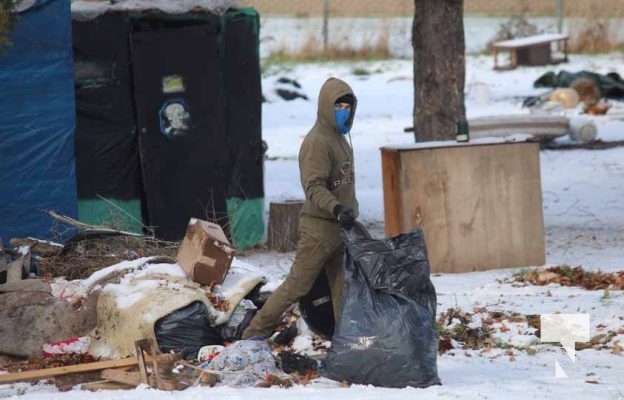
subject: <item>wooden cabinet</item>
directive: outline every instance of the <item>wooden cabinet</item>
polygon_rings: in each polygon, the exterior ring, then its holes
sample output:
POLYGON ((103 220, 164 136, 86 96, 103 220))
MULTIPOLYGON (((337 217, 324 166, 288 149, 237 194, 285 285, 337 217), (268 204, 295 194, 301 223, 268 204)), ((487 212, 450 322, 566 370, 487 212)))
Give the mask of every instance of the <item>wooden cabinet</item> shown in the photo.
POLYGON ((539 155, 539 142, 476 141, 463 144, 452 142, 419 143, 408 147, 385 147, 381 149, 383 177, 385 232, 388 237, 419 227, 424 230, 432 272, 465 272, 510 267, 541 265, 545 263, 545 249, 539 155))

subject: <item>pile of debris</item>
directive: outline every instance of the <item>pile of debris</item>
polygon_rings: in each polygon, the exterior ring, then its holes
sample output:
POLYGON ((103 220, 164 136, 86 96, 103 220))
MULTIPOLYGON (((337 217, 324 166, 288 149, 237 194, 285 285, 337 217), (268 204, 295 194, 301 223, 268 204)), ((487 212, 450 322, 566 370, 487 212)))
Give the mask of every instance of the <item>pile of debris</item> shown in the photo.
MULTIPOLYGON (((142 257, 153 256, 158 256, 162 262, 168 261, 174 263, 179 247, 179 243, 165 242, 149 236, 131 236, 117 232, 107 232, 89 230, 69 241, 55 254, 40 258, 39 265, 42 275, 46 278, 64 277, 69 280, 87 278, 96 272, 108 266, 116 264, 126 260, 134 260, 142 257)), ((32 253, 39 255, 35 246, 32 253)), ((32 239, 26 241, 25 245, 29 245, 32 239)))
POLYGON ((148 256, 157 256, 174 263, 180 243, 163 241, 151 236, 85 224, 71 218, 57 214, 52 211, 48 214, 61 222, 73 225, 79 232, 63 245, 54 242, 32 238, 13 238, 8 241, 13 248, 4 248, 0 240, 0 284, 9 282, 13 282, 30 277, 42 277, 47 280, 59 277, 63 277, 70 280, 87 278, 93 273, 111 265, 127 260, 132 260, 148 256))
MULTIPOLYGON (((345 234, 344 239, 352 256, 346 264, 345 290, 343 297, 356 300, 344 303, 333 333, 313 334, 314 326, 305 324, 310 318, 303 305, 296 305, 285 314, 282 325, 269 341, 256 337, 242 340, 243 332, 267 296, 261 289, 266 280, 261 270, 255 270, 234 257, 235 251, 219 225, 191 218, 174 260, 166 254, 176 247, 145 239, 126 233, 89 235, 54 248, 48 257, 37 255, 37 265, 48 274, 46 279, 26 279, 0 286, 0 353, 30 360, 6 366, 8 373, 0 374, 0 384, 51 378, 62 389, 77 386, 91 390, 135 387, 141 384, 164 390, 181 390, 197 385, 238 387, 287 386, 307 383, 319 376, 319 360, 324 359, 323 376, 338 385, 343 381, 386 387, 425 387, 441 383, 437 373, 436 292, 431 280, 423 232, 418 229, 393 238, 373 239, 366 232, 345 234), (369 368, 364 374, 357 371, 363 364, 369 368), (397 321, 401 323, 389 330, 388 326, 397 321), (356 269, 363 274, 354 279, 356 269), (42 352, 49 360, 40 361, 42 352), (153 248, 162 253, 154 257, 153 248), (371 260, 370 253, 379 255, 371 260)), ((319 306, 333 307, 328 286, 319 306)), ((19 248, 17 254, 32 254, 29 250, 19 248)))
MULTIPOLYGON (((7 373, 0 373, 0 384, 46 380, 63 390, 79 386, 85 390, 125 389, 144 384, 163 390, 181 390, 196 385, 261 386, 289 386, 295 383, 306 383, 318 376, 318 360, 293 352, 292 342, 299 332, 297 328, 298 315, 290 313, 272 343, 262 340, 239 340, 244 329, 267 294, 259 290, 266 281, 262 276, 243 273, 233 268, 234 250, 218 225, 192 218, 182 243, 162 242, 151 237, 103 229, 86 229, 63 246, 31 238, 11 240, 15 250, 4 248, 0 255, 6 270, 20 272, 0 288, 0 333, 0 366, 7 373), (250 362, 242 365, 229 362, 242 357, 250 362)), ((323 339, 316 337, 314 347, 318 353, 326 352, 328 346, 323 339)))

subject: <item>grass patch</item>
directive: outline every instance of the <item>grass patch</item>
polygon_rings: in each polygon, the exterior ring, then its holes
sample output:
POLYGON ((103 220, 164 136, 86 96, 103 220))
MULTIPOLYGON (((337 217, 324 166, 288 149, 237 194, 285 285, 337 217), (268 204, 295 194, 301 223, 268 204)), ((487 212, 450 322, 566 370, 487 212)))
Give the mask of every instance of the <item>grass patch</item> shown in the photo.
POLYGON ((295 63, 280 62, 276 62, 268 60, 261 60, 261 73, 262 77, 268 77, 280 75, 286 75, 295 71, 295 63))
POLYGON ((13 45, 9 35, 14 29, 14 26, 19 17, 14 11, 19 1, 17 0, 0 0, 0 56, 4 54, 6 48, 13 45))
POLYGON ((266 57, 265 61, 269 63, 300 62, 337 61, 349 60, 353 61, 372 60, 386 60, 392 58, 390 50, 390 36, 387 28, 382 28, 376 39, 358 48, 351 47, 350 43, 345 44, 333 42, 329 43, 326 49, 321 39, 317 36, 313 35, 308 36, 298 50, 289 50, 284 46, 273 52, 266 57))
POLYGON ((622 29, 621 25, 616 24, 608 18, 602 18, 593 16, 584 19, 578 23, 571 24, 570 29, 570 38, 568 44, 568 50, 572 53, 585 53, 592 54, 613 52, 620 50, 624 47, 624 43, 619 42, 616 38, 622 37, 620 34, 622 29))
POLYGON ((352 74, 356 76, 367 76, 371 74, 371 72, 364 68, 359 67, 354 69, 353 68, 352 74))

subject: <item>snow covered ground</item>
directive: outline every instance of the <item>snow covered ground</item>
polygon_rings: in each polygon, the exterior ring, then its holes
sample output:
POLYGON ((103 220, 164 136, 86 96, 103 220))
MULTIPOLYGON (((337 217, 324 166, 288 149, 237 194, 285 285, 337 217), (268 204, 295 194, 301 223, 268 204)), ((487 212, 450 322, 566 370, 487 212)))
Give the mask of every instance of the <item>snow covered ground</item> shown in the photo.
MULTIPOLYGON (((88 393, 75 390, 58 394, 50 385, 0 387, 0 396, 14 394, 19 387, 25 399, 202 399, 210 397, 216 399, 371 399, 400 400, 415 399, 624 399, 624 356, 616 350, 616 341, 624 342, 624 291, 590 291, 578 287, 513 285, 507 281, 520 268, 461 274, 439 274, 432 277, 438 296, 438 312, 454 306, 467 311, 486 306, 489 311, 517 312, 523 314, 560 313, 590 313, 591 337, 608 330, 620 332, 606 348, 577 351, 574 364, 559 346, 541 344, 525 325, 508 323, 509 331, 499 330, 497 338, 521 349, 495 348, 489 351, 454 349, 438 357, 438 370, 443 385, 424 389, 387 389, 356 385, 346 388, 322 379, 310 385, 284 389, 195 388, 173 393, 144 388, 128 391, 88 393), (559 362, 569 378, 555 378, 555 361, 559 362), (534 351, 522 350, 529 345, 534 351)), ((264 94, 272 101, 263 107, 263 135, 269 147, 265 167, 266 202, 303 197, 299 182, 296 157, 303 137, 314 121, 318 90, 326 78, 334 76, 344 79, 351 84, 360 100, 352 135, 358 196, 361 206, 361 219, 376 237, 383 235, 383 205, 379 147, 413 142, 413 136, 402 131, 412 124, 413 93, 411 60, 392 60, 359 63, 333 63, 275 66, 267 69, 263 78, 264 94), (269 91, 281 75, 297 79, 310 100, 280 101, 269 91)), ((624 271, 624 146, 606 150, 545 150, 540 153, 547 254, 547 265, 565 264, 606 271, 624 271)), ((466 87, 467 116, 528 113, 520 107, 524 97, 546 91, 532 88, 532 82, 548 70, 589 70, 601 73, 614 71, 624 75, 624 62, 622 54, 582 56, 572 54, 569 63, 556 66, 523 68, 505 72, 494 72, 492 56, 467 56, 466 87), (477 98, 471 90, 478 83, 487 85, 489 96, 477 98)), ((258 269, 269 278, 271 287, 275 287, 288 271, 293 255, 259 251, 247 253, 237 261, 237 268, 258 269)), ((591 117, 597 125, 599 138, 605 141, 624 140, 624 104, 614 103, 611 111, 620 111, 612 116, 591 117)))

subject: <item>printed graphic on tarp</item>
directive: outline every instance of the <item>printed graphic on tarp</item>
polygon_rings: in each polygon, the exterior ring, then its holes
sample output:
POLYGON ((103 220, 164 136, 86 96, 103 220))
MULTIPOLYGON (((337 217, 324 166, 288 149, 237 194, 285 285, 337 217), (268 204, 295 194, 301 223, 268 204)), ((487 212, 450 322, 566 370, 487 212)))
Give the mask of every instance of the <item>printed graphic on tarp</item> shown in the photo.
MULTIPOLYGON (((190 114, 186 105, 186 102, 182 99, 172 99, 164 102, 159 112, 160 130, 165 136, 171 139, 176 136, 183 134, 189 130, 190 120, 190 114)), ((167 93, 164 90, 163 93, 167 93)))
POLYGON ((166 76, 162 78, 163 85, 162 89, 163 93, 180 93, 185 91, 184 80, 182 76, 176 75, 169 75, 171 76, 166 76))

